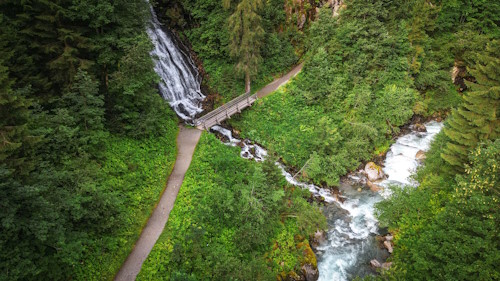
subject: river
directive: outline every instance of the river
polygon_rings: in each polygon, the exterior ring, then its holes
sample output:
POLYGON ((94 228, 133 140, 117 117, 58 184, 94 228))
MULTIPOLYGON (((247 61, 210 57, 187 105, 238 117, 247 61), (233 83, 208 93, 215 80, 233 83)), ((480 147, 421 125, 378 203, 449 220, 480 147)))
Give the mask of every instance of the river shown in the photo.
MULTIPOLYGON (((341 182, 339 189, 342 198, 340 202, 329 190, 296 180, 280 163, 276 163, 289 183, 310 190, 314 195, 323 197, 326 203, 322 210, 328 221, 327 240, 316 249, 316 254, 318 259, 319 281, 344 280, 351 280, 358 276, 362 277, 376 272, 369 265, 371 259, 377 259, 381 264, 389 256, 388 251, 379 247, 376 236, 381 234, 375 214, 375 205, 382 200, 389 198, 391 193, 389 186, 401 187, 405 185, 416 186, 417 183, 411 181, 410 176, 415 171, 419 164, 415 156, 419 150, 427 151, 433 138, 442 128, 442 123, 432 121, 425 124, 428 132, 419 132, 413 131, 398 138, 388 151, 384 164, 383 170, 388 178, 376 183, 384 189, 375 193, 365 186, 363 173, 359 171, 353 173, 341 182)), ((241 156, 247 159, 253 159, 259 162, 264 160, 267 154, 266 150, 248 140, 240 140, 232 136, 231 131, 220 126, 213 126, 211 131, 221 136, 226 145, 242 147, 241 156)))
MULTIPOLYGON (((375 203, 390 197, 389 186, 417 185, 408 178, 418 165, 415 155, 420 150, 426 151, 435 135, 442 129, 442 124, 433 121, 426 124, 427 132, 423 133, 414 132, 401 136, 390 148, 385 160, 383 169, 388 178, 376 184, 384 188, 378 192, 371 191, 365 186, 362 173, 358 171, 342 181, 338 189, 343 199, 339 201, 330 191, 308 183, 298 182, 280 163, 276 163, 289 183, 310 190, 314 195, 323 197, 326 203, 322 210, 328 221, 327 240, 316 249, 318 260, 319 280, 337 281, 350 280, 357 276, 363 276, 374 273, 369 264, 369 260, 376 259, 382 262, 388 257, 388 253, 377 245, 375 238, 381 232, 375 214, 375 203)), ((159 85, 160 93, 170 104, 180 118, 189 123, 202 111, 201 102, 205 97, 201 92, 200 87, 201 79, 191 58, 179 48, 180 44, 168 30, 164 30, 157 18, 153 8, 151 8, 151 23, 147 31, 154 45, 151 54, 155 61, 155 70, 161 78, 159 85)), ((231 131, 219 126, 213 126, 211 131, 222 136, 227 145, 242 147, 241 156, 247 159, 253 159, 257 161, 263 161, 267 154, 266 150, 248 140, 240 140, 232 136, 231 131)))

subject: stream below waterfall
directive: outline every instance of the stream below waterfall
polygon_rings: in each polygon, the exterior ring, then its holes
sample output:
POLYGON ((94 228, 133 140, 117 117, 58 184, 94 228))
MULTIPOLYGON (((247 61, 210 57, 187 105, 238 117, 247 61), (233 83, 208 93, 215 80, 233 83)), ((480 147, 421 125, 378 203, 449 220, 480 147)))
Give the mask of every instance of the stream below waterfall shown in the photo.
MULTIPOLYGON (((318 258, 319 281, 350 280, 357 276, 363 276, 374 273, 368 262, 374 258, 383 263, 389 255, 386 250, 380 248, 375 238, 380 232, 375 214, 375 204, 390 196, 389 186, 416 185, 409 178, 418 165, 416 155, 419 150, 426 151, 435 135, 442 129, 442 123, 432 121, 426 124, 427 132, 422 133, 413 131, 398 138, 386 155, 383 170, 388 178, 376 184, 384 188, 380 192, 374 192, 367 188, 365 178, 360 171, 352 173, 341 181, 339 191, 341 198, 332 194, 330 190, 296 180, 281 163, 277 163, 286 179, 290 184, 307 189, 313 194, 324 198, 325 205, 321 208, 328 222, 327 239, 317 247, 316 254, 318 258)), ((167 30, 163 30, 151 6, 151 24, 147 31, 154 45, 151 54, 155 61, 155 70, 160 77, 159 90, 180 118, 189 123, 202 111, 201 103, 205 96, 201 93, 200 86, 201 81, 197 69, 189 55, 182 51, 174 36, 167 30)), ((211 131, 219 135, 225 144, 241 147, 241 157, 258 161, 264 161, 268 151, 249 140, 241 140, 233 137, 231 131, 220 126, 212 126, 211 131)))
MULTIPOLYGON (((328 226, 327 235, 327 240, 317 247, 316 254, 318 259, 319 281, 344 280, 351 280, 357 276, 362 277, 376 272, 370 266, 370 260, 376 259, 381 263, 387 259, 389 254, 386 250, 381 248, 376 240, 376 236, 381 234, 375 214, 375 204, 390 196, 389 186, 417 185, 410 178, 411 174, 415 171, 419 164, 416 158, 417 151, 427 151, 433 138, 442 128, 442 123, 432 121, 425 124, 428 132, 419 132, 413 131, 398 138, 388 151, 384 164, 383 170, 387 177, 376 184, 384 188, 378 192, 374 192, 366 187, 364 175, 359 171, 350 174, 346 179, 342 180, 339 189, 343 200, 339 200, 329 190, 310 184, 298 181, 289 173, 281 163, 276 163, 289 183, 310 190, 314 195, 323 197, 326 203, 322 210, 327 219, 328 226)), ((247 159, 253 159, 259 162, 264 160, 267 154, 267 150, 248 140, 241 140, 233 137, 231 131, 220 126, 212 126, 211 131, 219 135, 226 145, 242 147, 240 156, 247 159)))

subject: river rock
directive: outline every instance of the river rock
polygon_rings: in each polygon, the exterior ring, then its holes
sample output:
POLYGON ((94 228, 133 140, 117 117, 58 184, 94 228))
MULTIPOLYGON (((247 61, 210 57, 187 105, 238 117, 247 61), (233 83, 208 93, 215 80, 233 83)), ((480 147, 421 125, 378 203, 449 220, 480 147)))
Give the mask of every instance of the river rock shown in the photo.
POLYGON ((317 230, 314 235, 314 240, 321 244, 322 243, 326 242, 327 238, 326 240, 326 235, 325 231, 321 230, 317 230))
POLYGON ((427 132, 427 130, 425 126, 425 125, 418 123, 414 125, 414 129, 418 132, 427 132))
POLYGON ((367 179, 366 183, 368 187, 369 187, 371 191, 376 192, 377 192, 381 190, 381 187, 375 184, 368 180, 367 179))
POLYGON ((385 235, 385 240, 388 241, 392 241, 393 240, 393 236, 391 235, 387 235, 386 237, 385 235))
POLYGON ((311 242, 311 247, 315 249, 320 245, 326 242, 327 241, 326 237, 326 233, 325 232, 321 230, 317 230, 314 234, 313 238, 311 242))
POLYGON ((306 264, 302 266, 302 270, 306 281, 314 281, 318 280, 319 276, 319 272, 317 268, 314 267, 310 264, 306 264))
POLYGON ((384 174, 381 167, 377 165, 373 162, 366 163, 364 171, 367 176, 369 181, 376 181, 384 178, 384 174))
POLYGON ((373 258, 370 262, 370 265, 374 268, 380 268, 382 266, 378 260, 374 259, 373 258))
POLYGON ((420 150, 416 153, 415 158, 417 159, 415 160, 422 161, 425 159, 426 159, 426 155, 424 151, 420 150))
POLYGON ((392 254, 393 250, 393 249, 392 245, 390 241, 384 241, 383 246, 384 244, 384 246, 388 251, 388 252, 392 254))
POLYGON ((387 270, 391 267, 392 263, 393 262, 384 262, 381 266, 381 267, 383 270, 387 270))

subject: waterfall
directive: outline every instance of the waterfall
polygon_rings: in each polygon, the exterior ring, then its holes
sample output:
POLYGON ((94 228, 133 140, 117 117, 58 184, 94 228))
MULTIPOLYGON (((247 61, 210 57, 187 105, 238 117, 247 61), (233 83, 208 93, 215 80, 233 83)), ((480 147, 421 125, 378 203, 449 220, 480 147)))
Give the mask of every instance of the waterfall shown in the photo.
POLYGON ((172 34, 163 30, 154 10, 150 5, 151 17, 151 25, 147 28, 147 32, 154 45, 154 49, 150 53, 155 62, 154 70, 160 77, 159 90, 164 99, 167 100, 179 117, 188 122, 192 121, 198 113, 202 112, 201 103, 205 97, 201 92, 200 83, 201 85, 201 78, 194 63, 188 54, 183 53, 176 43, 172 34))

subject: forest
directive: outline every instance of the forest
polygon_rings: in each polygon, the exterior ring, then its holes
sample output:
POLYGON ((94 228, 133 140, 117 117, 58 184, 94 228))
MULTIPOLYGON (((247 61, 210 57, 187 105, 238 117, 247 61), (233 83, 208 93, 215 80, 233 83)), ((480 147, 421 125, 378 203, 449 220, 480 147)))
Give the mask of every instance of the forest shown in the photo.
POLYGON ((150 4, 163 24, 188 48, 203 79, 204 111, 209 111, 248 91, 255 92, 299 63, 305 64, 300 74, 281 88, 223 124, 269 150, 268 159, 261 163, 240 158, 238 148, 223 145, 213 134, 203 132, 166 227, 142 267, 137 280, 300 280, 304 265, 318 265, 312 246, 315 232, 327 229, 326 219, 310 192, 286 182, 275 162, 282 163, 302 181, 336 191, 345 175, 376 157, 383 157, 403 128, 415 120, 443 120, 444 128, 435 138, 425 160, 413 176, 419 187, 392 187, 392 197, 377 204, 376 213, 380 226, 395 236, 390 268, 362 278, 371 280, 500 280, 500 59, 500 2, 483 0, 284 0, 158 0, 149 2, 141 0, 8 0, 0 2, 0 231, 0 280, 112 280, 133 248, 163 192, 177 155, 179 126, 186 126, 158 93, 160 81, 151 52, 154 47, 146 31, 151 18, 150 4))

